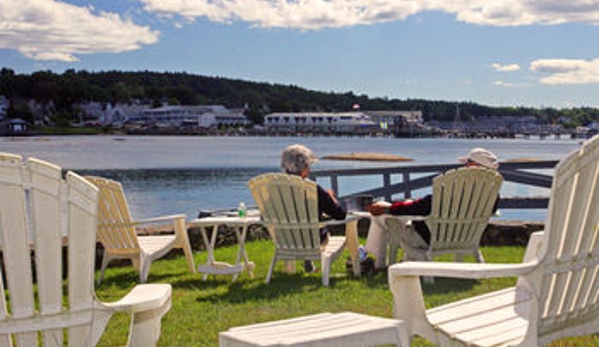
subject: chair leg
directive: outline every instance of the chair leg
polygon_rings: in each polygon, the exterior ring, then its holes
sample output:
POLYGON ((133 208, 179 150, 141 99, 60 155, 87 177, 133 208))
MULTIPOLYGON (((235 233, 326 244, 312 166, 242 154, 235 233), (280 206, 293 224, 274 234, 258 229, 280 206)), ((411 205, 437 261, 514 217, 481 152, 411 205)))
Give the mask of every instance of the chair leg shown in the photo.
MULTIPOLYGON (((433 276, 423 276, 423 282, 429 284, 434 284, 435 280, 433 276)), ((428 262, 432 262, 433 260, 433 256, 428 252, 423 252, 424 260, 428 262)))
POLYGON ((322 274, 322 282, 323 286, 329 286, 329 281, 331 265, 331 258, 323 255, 321 258, 322 274))
POLYGON ((146 258, 140 260, 140 271, 139 269, 140 277, 140 282, 142 283, 146 283, 148 278, 151 265, 151 260, 146 257, 146 258))
POLYGON ((277 261, 277 257, 276 254, 274 255, 269 268, 265 283, 267 284, 270 282, 274 269, 275 265, 277 261))
POLYGON ((475 257, 477 262, 480 263, 485 263, 485 261, 482 253, 478 248, 475 252, 475 257))
POLYGON ((178 242, 178 246, 183 249, 184 254, 188 264, 188 268, 191 273, 196 273, 196 268, 194 264, 193 252, 192 251, 190 245, 185 219, 181 218, 174 221, 175 234, 177 235, 178 242))
POLYGON ((103 279, 105 271, 108 265, 108 264, 111 260, 111 258, 106 255, 106 253, 105 252, 102 258, 102 261, 100 275, 97 281, 97 285, 100 285, 103 279))

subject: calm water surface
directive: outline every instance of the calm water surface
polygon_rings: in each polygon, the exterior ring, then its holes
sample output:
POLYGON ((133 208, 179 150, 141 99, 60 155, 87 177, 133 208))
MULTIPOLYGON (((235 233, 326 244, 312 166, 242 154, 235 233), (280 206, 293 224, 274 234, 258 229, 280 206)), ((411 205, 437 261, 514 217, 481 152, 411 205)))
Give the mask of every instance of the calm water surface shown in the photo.
MULTIPOLYGON (((415 160, 405 163, 374 163, 320 160, 312 170, 336 168, 384 167, 389 166, 455 163, 458 157, 465 155, 473 147, 486 147, 497 154, 501 161, 520 158, 559 159, 579 146, 579 141, 567 139, 491 139, 428 139, 292 137, 224 137, 130 136, 53 136, 48 137, 0 138, 0 151, 40 158, 83 174, 96 174, 121 181, 126 191, 132 213, 138 218, 185 212, 190 220, 197 215, 198 210, 211 210, 235 207, 241 200, 252 206, 253 201, 246 185, 248 179, 263 172, 278 171, 280 153, 285 146, 295 143, 301 143, 311 147, 318 156, 356 152, 380 152, 408 157, 415 160)), ((341 182, 341 195, 380 184, 378 178, 368 179, 363 178, 359 181, 341 182)), ((502 190, 502 196, 548 195, 548 190, 531 190, 525 187, 506 184, 502 190)), ((526 211, 503 211, 502 219, 544 219, 544 211, 530 210, 526 211)))

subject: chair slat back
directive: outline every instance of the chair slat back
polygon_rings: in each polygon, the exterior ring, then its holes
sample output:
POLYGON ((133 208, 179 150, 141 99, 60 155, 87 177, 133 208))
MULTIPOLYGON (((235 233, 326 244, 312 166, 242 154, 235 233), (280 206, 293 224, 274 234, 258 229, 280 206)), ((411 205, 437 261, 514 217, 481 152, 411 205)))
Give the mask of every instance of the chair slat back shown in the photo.
POLYGON ((584 144, 580 149, 572 153, 556 166, 548 211, 548 219, 546 225, 544 257, 540 271, 541 282, 537 284, 541 294, 540 333, 552 331, 556 328, 573 320, 584 321, 585 317, 595 317, 599 315, 599 135, 584 144))
POLYGON ((91 346, 92 311, 94 296, 93 286, 94 272, 95 233, 97 216, 97 189, 71 171, 64 181, 60 167, 32 158, 25 164, 20 156, 0 153, 0 239, 2 246, 2 265, 0 308, 0 346, 12 346, 12 340, 19 346, 63 346, 64 329, 68 329, 68 339, 71 346, 91 346), (68 241, 68 292, 63 292, 63 280, 66 276, 63 264, 63 240, 65 236, 68 241), (68 304, 63 305, 63 296, 68 294, 68 304))
POLYGON ((319 255, 320 240, 319 231, 318 208, 317 190, 315 182, 296 176, 279 173, 269 173, 257 176, 248 181, 248 186, 261 213, 262 219, 272 232, 276 247, 282 250, 304 250, 319 255))
POLYGON ((135 227, 131 225, 132 219, 127 201, 121 183, 116 181, 101 177, 91 176, 85 176, 85 178, 97 187, 100 192, 98 215, 99 223, 97 236, 102 245, 107 248, 125 250, 131 252, 139 252, 139 244, 136 234, 135 227))
POLYGON ((433 199, 430 214, 426 222, 431 234, 430 250, 434 251, 439 249, 444 250, 475 248, 479 246, 481 236, 493 213, 493 209, 501 187, 503 179, 500 174, 493 170, 471 167, 452 170, 436 177, 433 181, 433 199))

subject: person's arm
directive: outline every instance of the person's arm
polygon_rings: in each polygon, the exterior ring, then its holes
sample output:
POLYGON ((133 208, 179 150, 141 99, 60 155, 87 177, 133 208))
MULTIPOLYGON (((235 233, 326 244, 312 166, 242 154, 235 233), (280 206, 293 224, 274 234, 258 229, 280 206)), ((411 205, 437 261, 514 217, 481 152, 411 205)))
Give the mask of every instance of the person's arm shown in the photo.
POLYGON ((347 214, 345 208, 340 204, 336 198, 332 193, 325 190, 319 185, 317 185, 318 200, 319 214, 325 214, 332 218, 337 220, 341 220, 345 219, 347 214))
POLYGON ((392 204, 389 208, 389 213, 393 215, 426 215, 430 214, 431 210, 432 202, 432 195, 428 195, 419 199, 399 201, 392 204))
POLYGON ((388 214, 389 210, 392 205, 393 204, 385 201, 377 201, 368 206, 365 207, 365 210, 375 216, 377 216, 383 214, 388 214))

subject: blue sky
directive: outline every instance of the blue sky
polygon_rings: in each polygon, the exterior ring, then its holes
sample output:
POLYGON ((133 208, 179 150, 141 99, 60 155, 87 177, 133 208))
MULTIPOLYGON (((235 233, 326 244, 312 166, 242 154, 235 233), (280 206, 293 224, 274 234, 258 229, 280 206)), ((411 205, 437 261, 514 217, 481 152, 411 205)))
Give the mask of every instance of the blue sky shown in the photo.
POLYGON ((137 71, 142 70, 179 72, 297 86, 313 90, 402 99, 415 98, 450 101, 469 101, 492 106, 566 107, 599 106, 599 0, 227 0, 0 0, 0 65, 22 74, 45 69, 60 72, 69 69, 95 71, 112 70, 137 71))

